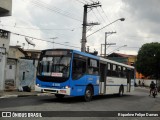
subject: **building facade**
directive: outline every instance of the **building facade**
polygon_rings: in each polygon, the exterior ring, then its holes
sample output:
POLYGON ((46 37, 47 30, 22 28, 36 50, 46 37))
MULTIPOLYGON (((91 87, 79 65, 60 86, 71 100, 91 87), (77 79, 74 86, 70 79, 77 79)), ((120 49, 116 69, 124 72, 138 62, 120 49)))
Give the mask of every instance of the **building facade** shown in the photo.
POLYGON ((6 66, 5 81, 5 85, 4 89, 8 91, 11 90, 13 90, 17 88, 18 85, 19 87, 19 76, 18 78, 19 74, 18 72, 19 70, 19 62, 20 58, 25 57, 27 54, 23 51, 24 50, 19 47, 21 46, 10 46, 9 49, 8 53, 6 66))
MULTIPOLYGON (((113 53, 111 54, 107 57, 108 59, 116 61, 122 63, 133 66, 135 66, 135 64, 137 56, 133 55, 129 55, 117 53, 113 53)), ((144 77, 140 72, 139 74, 136 70, 136 79, 146 79, 145 75, 144 77)))
POLYGON ((27 58, 36 59, 37 60, 40 56, 41 50, 37 50, 27 49, 23 51, 25 51, 26 52, 27 56, 26 55, 27 58))
POLYGON ((21 46, 10 46, 9 48, 8 59, 7 57, 6 73, 5 86, 5 90, 9 91, 17 89, 21 89, 22 87, 27 86, 31 87, 31 89, 34 89, 35 83, 35 78, 37 67, 38 61, 38 57, 35 57, 40 55, 37 52, 37 50, 28 50, 27 51, 22 49, 21 46), (34 57, 30 53, 37 53, 34 57), (28 51, 30 52, 28 53, 28 51))
MULTIPOLYGON (((10 38, 10 34, 9 31, 8 31, 1 29, 0 30, 0 67, 1 65, 0 70, 0 90, 4 90, 5 86, 5 80, 6 66, 7 56, 9 49, 10 38)), ((0 0, 0 17, 3 17, 10 16, 12 12, 12 0, 0 0)))
POLYGON ((108 59, 116 61, 122 63, 129 65, 134 66, 136 60, 136 56, 134 55, 129 55, 117 53, 113 53, 109 55, 108 54, 107 59, 108 59))

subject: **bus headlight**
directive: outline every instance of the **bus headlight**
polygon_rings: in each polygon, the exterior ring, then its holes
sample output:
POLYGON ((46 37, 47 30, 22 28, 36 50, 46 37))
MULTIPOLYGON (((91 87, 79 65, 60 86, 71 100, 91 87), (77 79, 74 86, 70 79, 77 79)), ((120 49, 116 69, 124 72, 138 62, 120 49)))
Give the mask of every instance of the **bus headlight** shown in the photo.
POLYGON ((71 88, 69 86, 65 86, 65 89, 71 88))
POLYGON ((40 88, 40 84, 36 84, 38 88, 39 86, 40 88))

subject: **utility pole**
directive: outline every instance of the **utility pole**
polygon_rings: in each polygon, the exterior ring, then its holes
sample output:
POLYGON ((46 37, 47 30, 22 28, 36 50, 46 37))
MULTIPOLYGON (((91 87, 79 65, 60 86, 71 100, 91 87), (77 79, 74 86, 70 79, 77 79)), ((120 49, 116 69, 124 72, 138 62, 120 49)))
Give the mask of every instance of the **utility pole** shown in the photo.
POLYGON ((87 23, 87 9, 90 8, 92 9, 93 7, 97 7, 101 6, 99 2, 95 2, 93 3, 89 5, 90 4, 85 4, 84 7, 83 23, 82 37, 81 44, 81 51, 84 52, 86 51, 86 41, 87 43, 86 36, 86 30, 87 26, 96 25, 98 25, 98 23, 87 23))
POLYGON ((102 56, 102 46, 105 44, 101 44, 101 51, 100 56, 102 56))
POLYGON ((53 39, 53 50, 54 48, 54 40, 58 38, 59 37, 54 37, 49 39, 53 39))
POLYGON ((115 33, 117 32, 105 32, 105 42, 104 46, 105 44, 104 48, 105 46, 104 53, 104 57, 106 57, 106 46, 109 45, 115 45, 115 43, 111 43, 107 44, 107 35, 110 34, 110 35, 115 33))
POLYGON ((87 46, 87 51, 89 54, 89 46, 87 46))

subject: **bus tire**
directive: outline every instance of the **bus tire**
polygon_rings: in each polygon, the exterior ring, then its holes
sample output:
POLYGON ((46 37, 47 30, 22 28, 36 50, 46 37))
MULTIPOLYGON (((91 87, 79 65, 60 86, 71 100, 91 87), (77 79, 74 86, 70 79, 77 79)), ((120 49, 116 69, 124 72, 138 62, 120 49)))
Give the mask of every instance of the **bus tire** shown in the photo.
POLYGON ((124 90, 124 88, 122 84, 119 89, 119 95, 120 97, 123 96, 124 90))
POLYGON ((86 91, 85 89, 84 99, 87 103, 88 102, 92 100, 93 90, 91 86, 87 86, 86 91))
POLYGON ((66 95, 59 94, 55 94, 56 98, 61 99, 66 95))

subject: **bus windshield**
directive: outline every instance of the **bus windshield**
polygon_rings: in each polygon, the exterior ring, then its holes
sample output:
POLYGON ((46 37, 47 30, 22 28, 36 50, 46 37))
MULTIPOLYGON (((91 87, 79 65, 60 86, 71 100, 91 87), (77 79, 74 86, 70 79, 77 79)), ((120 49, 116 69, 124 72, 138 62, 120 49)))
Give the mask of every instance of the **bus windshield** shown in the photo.
POLYGON ((70 65, 71 57, 66 56, 62 55, 63 56, 46 56, 42 57, 42 58, 39 63, 39 70, 38 74, 41 76, 46 76, 57 77, 61 77, 68 78, 69 76, 70 65))

